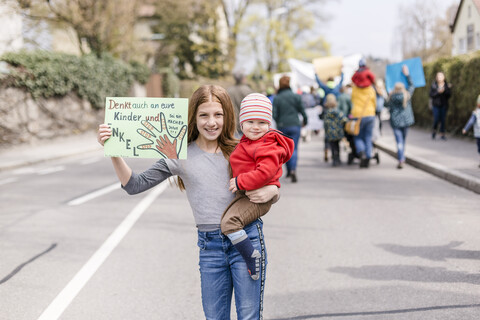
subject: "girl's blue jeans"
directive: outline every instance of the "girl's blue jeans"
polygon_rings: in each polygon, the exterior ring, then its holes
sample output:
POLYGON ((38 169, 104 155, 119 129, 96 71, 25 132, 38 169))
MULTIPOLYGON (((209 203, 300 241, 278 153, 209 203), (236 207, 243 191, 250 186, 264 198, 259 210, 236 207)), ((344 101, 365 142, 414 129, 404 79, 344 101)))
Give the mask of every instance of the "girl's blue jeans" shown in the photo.
POLYGON ((260 279, 252 280, 248 272, 245 261, 228 239, 220 230, 205 232, 198 231, 199 262, 201 279, 202 302, 206 320, 230 320, 232 293, 235 292, 235 302, 238 320, 254 320, 262 319, 263 307, 263 299, 267 260, 266 249, 263 236, 263 220, 258 219, 244 228, 253 245, 262 255, 261 264, 260 279))
POLYGON ((358 135, 354 137, 354 141, 356 149, 357 155, 361 152, 365 153, 367 158, 371 158, 372 151, 373 147, 372 141, 373 127, 374 129, 375 116, 368 116, 366 117, 362 117, 360 124, 360 130, 358 135))
POLYGON ((288 172, 289 171, 295 171, 297 166, 298 154, 298 145, 301 132, 301 127, 299 126, 291 126, 287 127, 282 127, 277 129, 293 139, 294 141, 294 151, 290 159, 286 164, 288 172))
POLYGON ((399 161, 405 161, 405 146, 408 127, 403 127, 401 128, 393 128, 393 130, 397 145, 397 157, 399 161))

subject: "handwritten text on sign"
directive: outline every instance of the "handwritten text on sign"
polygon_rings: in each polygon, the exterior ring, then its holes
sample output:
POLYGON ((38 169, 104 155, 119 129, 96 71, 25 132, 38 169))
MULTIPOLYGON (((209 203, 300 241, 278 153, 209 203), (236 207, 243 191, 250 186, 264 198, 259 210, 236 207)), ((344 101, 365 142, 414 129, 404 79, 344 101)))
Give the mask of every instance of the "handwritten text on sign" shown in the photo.
POLYGON ((187 143, 188 99, 170 98, 147 98, 125 97, 107 97, 105 108, 105 122, 112 128, 112 136, 106 141, 104 150, 106 156, 149 158, 170 158, 187 159, 187 143))

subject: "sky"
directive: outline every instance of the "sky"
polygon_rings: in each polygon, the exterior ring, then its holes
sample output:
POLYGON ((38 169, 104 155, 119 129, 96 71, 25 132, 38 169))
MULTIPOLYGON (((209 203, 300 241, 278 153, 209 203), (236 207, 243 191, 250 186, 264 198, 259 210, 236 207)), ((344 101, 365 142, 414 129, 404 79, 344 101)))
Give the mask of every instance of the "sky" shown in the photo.
MULTIPOLYGON (((325 36, 327 41, 331 44, 331 55, 344 56, 357 53, 368 56, 383 58, 388 58, 391 62, 399 61, 401 57, 395 44, 395 29, 398 25, 400 20, 399 15, 399 6, 404 5, 413 4, 415 0, 340 0, 336 1, 329 1, 323 6, 323 10, 329 15, 331 20, 322 26, 322 32, 325 36)), ((434 10, 437 10, 439 15, 444 15, 451 4, 459 4, 461 0, 432 0, 435 5, 434 10)))

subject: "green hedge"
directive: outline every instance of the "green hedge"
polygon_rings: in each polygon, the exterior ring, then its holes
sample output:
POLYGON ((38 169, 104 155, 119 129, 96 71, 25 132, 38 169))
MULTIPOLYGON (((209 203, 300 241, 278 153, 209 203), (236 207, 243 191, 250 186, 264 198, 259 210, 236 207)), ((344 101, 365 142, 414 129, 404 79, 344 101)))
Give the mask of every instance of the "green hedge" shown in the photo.
POLYGON ((447 115, 446 129, 453 134, 460 134, 462 129, 468 120, 472 112, 476 106, 476 101, 477 97, 480 93, 480 54, 467 55, 448 58, 443 58, 431 63, 424 65, 424 70, 426 81, 426 86, 421 88, 416 89, 412 98, 412 103, 414 110, 416 122, 419 126, 431 128, 433 116, 428 107, 429 93, 431 84, 434 80, 437 72, 442 71, 445 73, 447 81, 452 85, 452 95, 449 101, 449 109, 447 115))
POLYGON ((99 58, 94 55, 87 55, 80 57, 66 54, 41 51, 22 51, 15 53, 6 53, 0 59, 10 64, 13 68, 10 74, 2 80, 6 85, 24 88, 31 93, 34 98, 42 97, 46 98, 65 95, 72 91, 77 93, 80 97, 90 101, 93 107, 98 109, 103 108, 106 96, 126 96, 135 80, 145 84, 148 79, 150 72, 146 66, 136 62, 128 63, 115 59, 111 56, 106 54, 99 58))

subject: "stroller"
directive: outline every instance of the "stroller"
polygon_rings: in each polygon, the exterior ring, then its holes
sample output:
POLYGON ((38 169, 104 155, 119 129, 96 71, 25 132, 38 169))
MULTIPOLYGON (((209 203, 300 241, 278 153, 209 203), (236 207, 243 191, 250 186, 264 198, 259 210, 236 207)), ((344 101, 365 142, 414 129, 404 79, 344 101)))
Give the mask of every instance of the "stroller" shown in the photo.
MULTIPOLYGON (((357 154, 355 145, 354 140, 354 136, 349 134, 345 132, 345 136, 347 141, 350 148, 350 152, 348 154, 348 162, 347 160, 348 165, 349 165, 353 164, 355 159, 359 159, 359 155, 357 154)), ((380 117, 376 116, 375 119, 375 123, 373 132, 372 137, 372 142, 376 141, 381 134, 381 124, 380 117)), ((373 145, 372 155, 371 159, 375 159, 378 166, 379 163, 380 165, 380 159, 379 154, 377 148, 373 145)))

